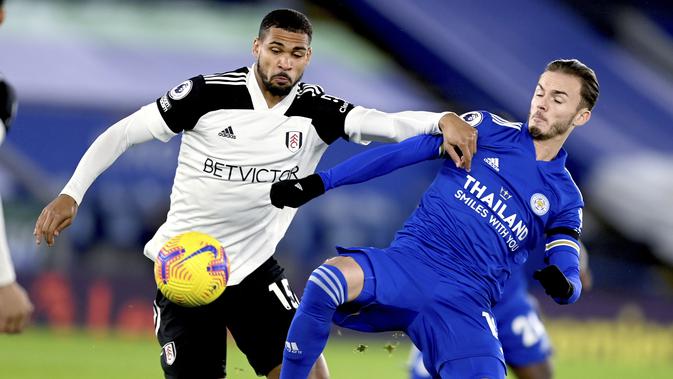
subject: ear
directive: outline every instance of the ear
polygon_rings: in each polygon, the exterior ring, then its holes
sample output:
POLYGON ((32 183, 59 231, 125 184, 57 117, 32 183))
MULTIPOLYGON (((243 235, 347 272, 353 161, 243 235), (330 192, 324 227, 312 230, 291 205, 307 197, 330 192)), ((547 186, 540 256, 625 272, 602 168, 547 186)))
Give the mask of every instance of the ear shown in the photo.
POLYGON ((577 114, 574 119, 573 124, 576 126, 581 126, 585 124, 590 120, 591 116, 591 111, 586 108, 582 108, 577 114))
POLYGON ((309 46, 307 50, 306 58, 307 62, 307 66, 309 64, 312 56, 312 48, 309 46))
POLYGON ((259 56, 261 48, 261 42, 258 37, 256 37, 253 42, 252 49, 253 57, 254 55, 255 59, 259 59, 259 56))

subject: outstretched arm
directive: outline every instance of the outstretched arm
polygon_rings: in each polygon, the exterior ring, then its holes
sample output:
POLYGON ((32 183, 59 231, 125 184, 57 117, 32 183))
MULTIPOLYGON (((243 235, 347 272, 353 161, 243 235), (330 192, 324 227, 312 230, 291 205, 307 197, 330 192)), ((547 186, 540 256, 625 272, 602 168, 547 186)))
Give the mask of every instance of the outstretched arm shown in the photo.
POLYGON ((470 171, 472 158, 477 150, 477 130, 471 126, 453 112, 437 113, 418 111, 409 111, 394 113, 387 113, 361 107, 355 107, 348 115, 345 122, 344 130, 350 141, 365 144, 370 141, 393 142, 399 142, 420 134, 441 134, 444 140, 443 145, 447 154, 454 162, 456 166, 470 171))
POLYGON ((344 185, 360 183, 391 172, 397 169, 419 162, 440 157, 443 153, 441 136, 422 135, 404 141, 398 144, 385 145, 365 151, 328 170, 299 179, 281 181, 272 185, 270 196, 272 204, 280 209, 286 206, 296 208, 329 190, 344 185))
POLYGON ((43 238, 50 247, 54 242, 54 238, 64 229, 70 225, 76 216, 77 209, 83 198, 85 193, 95 179, 113 163, 131 146, 148 141, 154 138, 166 141, 175 134, 166 126, 158 112, 156 105, 150 104, 115 124, 109 128, 96 139, 81 159, 73 175, 58 197, 45 207, 36 222, 34 233, 36 242, 39 246, 43 238))

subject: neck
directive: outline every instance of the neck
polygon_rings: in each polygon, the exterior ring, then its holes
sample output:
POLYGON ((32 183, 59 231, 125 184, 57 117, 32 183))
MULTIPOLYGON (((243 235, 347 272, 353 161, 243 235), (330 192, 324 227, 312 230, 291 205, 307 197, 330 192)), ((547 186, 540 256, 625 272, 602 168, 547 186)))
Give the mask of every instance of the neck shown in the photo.
POLYGON ((551 141, 542 141, 534 140, 534 143, 536 155, 536 160, 541 161, 550 161, 554 159, 558 154, 560 150, 561 146, 555 144, 553 145, 549 143, 551 141))
POLYGON ((561 149, 563 145, 576 126, 572 125, 563 134, 557 135, 549 139, 545 140, 533 140, 536 154, 536 160, 541 161, 551 161, 557 156, 561 149))
POLYGON ((280 102, 286 97, 284 96, 280 96, 274 95, 267 89, 262 80, 259 76, 255 67, 253 71, 256 81, 260 89, 267 104, 268 108, 272 108, 280 102))

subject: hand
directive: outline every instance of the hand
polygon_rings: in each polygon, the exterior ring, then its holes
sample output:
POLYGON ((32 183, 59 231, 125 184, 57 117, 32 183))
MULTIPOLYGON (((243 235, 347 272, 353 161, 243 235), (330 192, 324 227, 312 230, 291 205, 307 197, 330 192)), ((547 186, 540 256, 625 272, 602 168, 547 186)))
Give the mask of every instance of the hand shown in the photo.
POLYGON ((15 282, 8 285, 0 287, 0 333, 18 333, 22 332, 28 322, 33 311, 33 306, 28 297, 25 290, 15 282))
POLYGON ((67 195, 61 194, 43 209, 36 222, 34 230, 35 243, 39 246, 43 238, 48 246, 52 246, 56 237, 66 228, 71 225, 77 213, 78 205, 74 199, 67 195))
POLYGON ((556 265, 551 265, 540 270, 534 271, 533 278, 539 281, 544 288, 546 293, 553 298, 567 299, 572 296, 574 289, 573 285, 569 282, 565 276, 556 265))
POLYGON ((270 193, 271 203, 276 207, 282 209, 286 206, 293 208, 297 208, 314 198, 322 195, 325 191, 324 185, 321 178, 318 174, 313 174, 300 179, 285 180, 272 184, 270 193))
POLYGON ((473 157, 477 151, 477 130, 454 113, 448 113, 441 118, 439 122, 439 127, 442 131, 444 139, 443 144, 443 149, 450 157, 456 165, 456 167, 462 167, 469 172, 471 169, 471 162, 473 157))

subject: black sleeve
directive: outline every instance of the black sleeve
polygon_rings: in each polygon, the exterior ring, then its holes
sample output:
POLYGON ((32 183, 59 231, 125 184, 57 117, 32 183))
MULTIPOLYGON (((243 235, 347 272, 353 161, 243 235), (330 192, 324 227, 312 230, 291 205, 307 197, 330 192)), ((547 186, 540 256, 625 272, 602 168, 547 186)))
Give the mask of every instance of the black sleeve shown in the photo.
POLYGON ((12 86, 4 80, 4 78, 0 77, 0 119, 4 125, 7 131, 8 131, 14 118, 17 106, 17 101, 15 92, 12 86))
POLYGON ((201 117, 209 112, 220 109, 253 109, 252 101, 245 85, 245 76, 248 68, 243 68, 229 73, 209 75, 205 78, 201 75, 192 78, 181 83, 156 101, 159 111, 169 128, 176 133, 193 129, 201 117))
POLYGON ((176 133, 193 129, 199 118, 205 113, 201 110, 206 90, 203 76, 196 76, 179 84, 156 101, 159 111, 169 128, 176 133))
POLYGON ((319 136, 325 143, 330 144, 339 138, 349 139, 345 133, 344 128, 346 116, 354 107, 354 105, 342 99, 325 94, 323 90, 320 86, 300 83, 300 88, 295 100, 286 113, 287 117, 294 116, 298 116, 310 118, 319 136))

